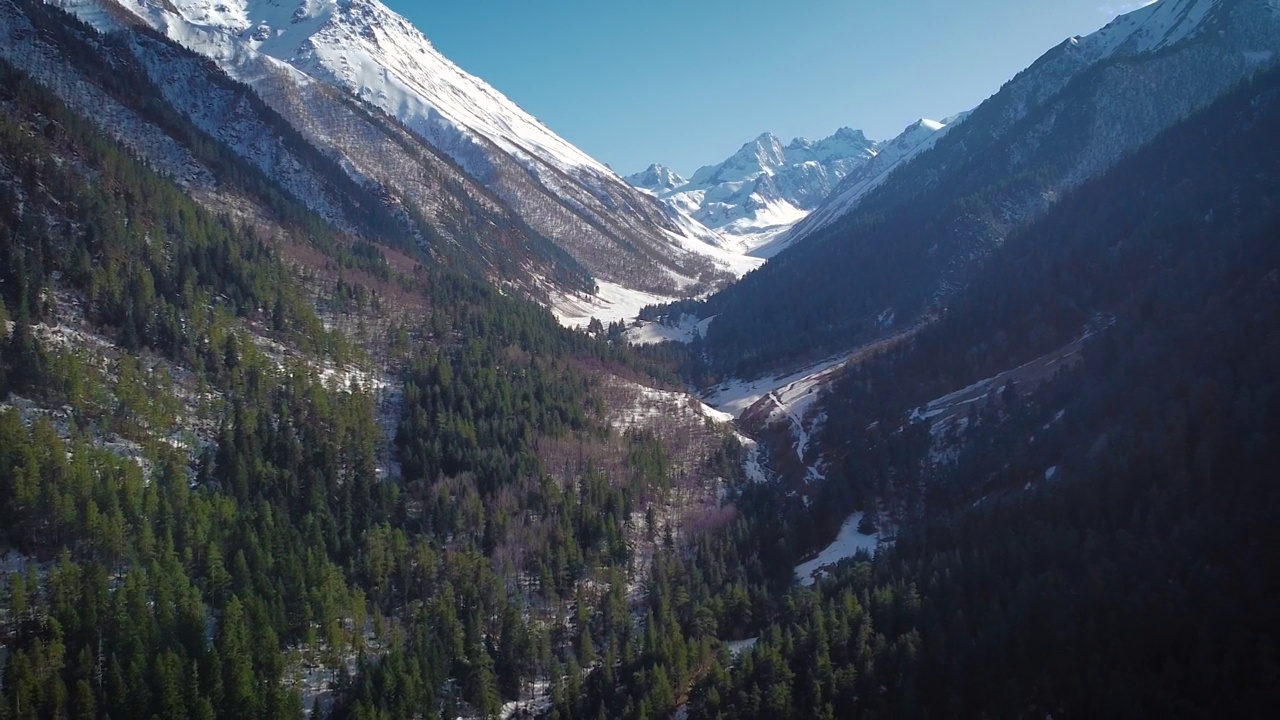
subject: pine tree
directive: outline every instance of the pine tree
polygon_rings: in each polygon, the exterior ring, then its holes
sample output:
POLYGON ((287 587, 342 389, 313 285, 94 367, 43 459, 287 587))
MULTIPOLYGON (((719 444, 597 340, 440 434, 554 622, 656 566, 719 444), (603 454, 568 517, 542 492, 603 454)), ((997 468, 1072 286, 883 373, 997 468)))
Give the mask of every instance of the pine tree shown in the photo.
POLYGON ((217 639, 217 648, 222 665, 221 676, 223 696, 219 707, 223 718, 247 718, 256 717, 258 696, 254 673, 249 631, 244 608, 238 596, 233 595, 223 612, 219 625, 217 639))

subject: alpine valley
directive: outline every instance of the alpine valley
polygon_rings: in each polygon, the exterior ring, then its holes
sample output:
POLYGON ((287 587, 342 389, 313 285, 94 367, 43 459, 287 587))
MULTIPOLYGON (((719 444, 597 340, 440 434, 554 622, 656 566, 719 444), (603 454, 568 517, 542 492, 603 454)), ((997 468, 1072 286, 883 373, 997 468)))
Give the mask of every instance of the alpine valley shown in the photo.
POLYGON ((1280 206, 1280 0, 1156 0, 1052 48, 972 110, 877 141, 847 126, 820 140, 762 135, 687 179, 659 164, 625 179, 442 55, 420 29, 376 0, 0 0, 0 720, 60 718, 357 719, 1273 717, 1280 696, 1280 206))

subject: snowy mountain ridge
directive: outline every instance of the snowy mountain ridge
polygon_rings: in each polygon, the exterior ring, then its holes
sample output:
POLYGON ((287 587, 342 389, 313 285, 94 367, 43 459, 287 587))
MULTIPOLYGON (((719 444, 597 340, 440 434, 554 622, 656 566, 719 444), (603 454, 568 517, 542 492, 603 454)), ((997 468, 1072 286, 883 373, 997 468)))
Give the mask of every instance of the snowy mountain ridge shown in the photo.
POLYGON ((684 213, 724 236, 727 247, 744 253, 754 251, 807 215, 844 179, 876 156, 880 143, 869 140, 861 130, 842 128, 829 137, 815 141, 799 137, 786 144, 771 133, 764 133, 747 143, 723 162, 699 168, 688 181, 661 165, 653 165, 645 171, 628 177, 628 182, 655 195, 675 210, 684 213))
POLYGON ((124 0, 123 5, 141 8, 170 6, 192 27, 216 31, 240 40, 245 46, 301 70, 309 76, 352 91, 383 109, 398 107, 388 112, 420 130, 435 124, 465 128, 512 152, 528 153, 567 171, 582 169, 608 176, 612 174, 605 166, 554 134, 542 123, 480 79, 469 74, 440 54, 418 28, 377 0, 168 0, 159 4, 145 0, 124 0))
MULTIPOLYGON (((662 297, 685 297, 718 288, 756 265, 728 255, 715 246, 719 236, 627 184, 613 171, 564 140, 501 93, 442 56, 415 26, 375 0, 52 0, 107 33, 119 28, 122 15, 132 16, 187 48, 215 60, 226 73, 249 86, 317 143, 346 157, 353 148, 339 147, 350 130, 349 120, 336 124, 331 112, 315 114, 310 106, 325 99, 317 87, 332 88, 387 116, 449 158, 491 195, 476 202, 500 201, 537 235, 556 246, 551 251, 535 243, 517 252, 566 256, 600 282, 662 297)), ((529 266, 519 273, 534 276, 532 292, 554 306, 564 292, 580 293, 578 288, 559 274, 529 266)), ((416 183, 408 166, 396 177, 403 186, 416 183)), ((505 282, 511 279, 495 269, 495 281, 505 282)), ((377 166, 367 166, 364 175, 377 172, 377 166)), ((499 257, 498 266, 513 262, 499 257)))

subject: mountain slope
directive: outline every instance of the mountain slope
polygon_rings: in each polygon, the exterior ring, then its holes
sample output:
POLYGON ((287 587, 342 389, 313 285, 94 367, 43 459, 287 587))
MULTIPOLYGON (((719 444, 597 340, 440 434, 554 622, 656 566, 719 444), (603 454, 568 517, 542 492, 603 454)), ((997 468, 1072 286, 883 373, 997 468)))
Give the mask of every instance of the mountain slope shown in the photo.
MULTIPOLYGON (((201 0, 182 0, 160 6, 137 0, 59 0, 59 4, 110 30, 124 11, 182 44, 214 59, 230 75, 252 86, 270 104, 279 108, 292 96, 339 90, 339 101, 352 100, 381 112, 446 156, 537 235, 546 238, 597 279, 634 289, 673 296, 699 292, 727 281, 738 271, 719 255, 703 253, 705 231, 687 227, 647 195, 630 187, 610 170, 567 143, 485 83, 462 71, 438 53, 416 28, 375 0, 311 0, 295 3, 247 0, 214 3, 201 0)), ((341 133, 320 113, 291 121, 310 130, 321 144, 338 144, 341 133)), ((579 288, 532 268, 528 285, 542 278, 552 293, 579 288)))
POLYGON ((830 137, 817 141, 797 138, 785 146, 776 136, 766 133, 743 145, 739 151, 721 163, 701 168, 687 181, 658 164, 627 178, 631 184, 654 194, 672 207, 721 234, 732 248, 746 252, 766 243, 802 218, 828 195, 842 179, 861 168, 877 154, 879 143, 868 140, 861 131, 843 127, 830 137))
POLYGON ((1009 233, 1049 209, 1058 196, 1099 173, 1244 78, 1274 62, 1274 49, 1280 46, 1280 8, 1266 0, 1165 0, 1120 18, 1090 37, 1072 39, 1045 54, 924 152, 892 172, 881 185, 861 198, 854 211, 776 257, 761 271, 708 300, 701 317, 718 316, 705 337, 714 372, 755 374, 772 365, 793 362, 798 354, 817 359, 839 352, 944 308, 947 297, 960 288, 1009 233))
POLYGON ((662 715, 680 703, 690 719, 849 717, 1270 717, 1280 694, 1272 639, 1280 628, 1280 493, 1273 479, 1280 451, 1280 305, 1280 71, 1269 71, 1172 128, 1098 178, 1086 182, 1001 246, 943 317, 896 347, 853 361, 829 403, 821 442, 830 455, 828 480, 795 489, 808 499, 792 503, 781 488, 753 503, 739 499, 737 521, 666 574, 668 596, 691 610, 676 613, 655 602, 645 631, 689 645, 733 638, 686 692, 664 657, 644 658, 560 695, 559 716, 639 716, 628 708, 655 708, 662 715), (1005 373, 1085 334, 1054 372, 1005 373), (826 562, 834 550, 845 559, 815 582, 796 583, 792 566, 837 539, 801 570, 826 562), (947 397, 964 404, 945 428, 909 408, 947 397), (771 602, 760 600, 766 585, 781 586, 771 602), (998 377, 1008 382, 967 387, 972 381, 998 377))

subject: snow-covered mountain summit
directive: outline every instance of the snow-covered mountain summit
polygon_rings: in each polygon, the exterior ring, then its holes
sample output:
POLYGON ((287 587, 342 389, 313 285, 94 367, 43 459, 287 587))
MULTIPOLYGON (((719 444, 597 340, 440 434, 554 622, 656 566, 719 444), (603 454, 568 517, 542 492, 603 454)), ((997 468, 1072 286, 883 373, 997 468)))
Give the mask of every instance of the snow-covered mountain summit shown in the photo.
POLYGON ((660 193, 672 190, 686 184, 687 180, 674 171, 660 164, 655 163, 649 166, 646 170, 627 177, 626 180, 635 187, 655 193, 660 193))
MULTIPOLYGON (((188 48, 214 59, 231 77, 251 85, 270 104, 280 110, 323 85, 388 116, 439 151, 485 188, 488 199, 502 202, 537 235, 546 239, 600 282, 667 297, 687 296, 717 287, 749 268, 706 241, 717 236, 627 184, 614 172, 562 138, 483 80, 467 73, 438 52, 418 28, 376 0, 52 0, 92 23, 110 25, 125 11, 188 48)), ((351 131, 329 117, 309 114, 298 122, 302 132, 330 139, 351 131)), ((543 274, 553 304, 563 282, 543 274)), ((412 184, 412 172, 404 173, 404 183, 412 184)))
POLYGON ((125 0, 125 5, 171 7, 182 20, 195 28, 212 29, 241 41, 245 46, 295 67, 311 77, 346 89, 420 130, 424 130, 445 142, 462 142, 455 134, 482 136, 508 152, 526 154, 572 173, 582 171, 601 176, 613 175, 606 167, 552 132, 546 126, 482 80, 467 73, 437 51, 422 31, 377 0, 167 0, 160 4, 144 0, 125 0))
POLYGON ((843 127, 831 136, 817 141, 797 137, 786 145, 772 133, 765 133, 747 143, 723 162, 699 168, 687 182, 658 164, 627 178, 633 185, 653 193, 671 206, 718 232, 744 253, 762 245, 800 220, 815 207, 847 176, 876 156, 880 144, 870 140, 859 130, 843 127))

